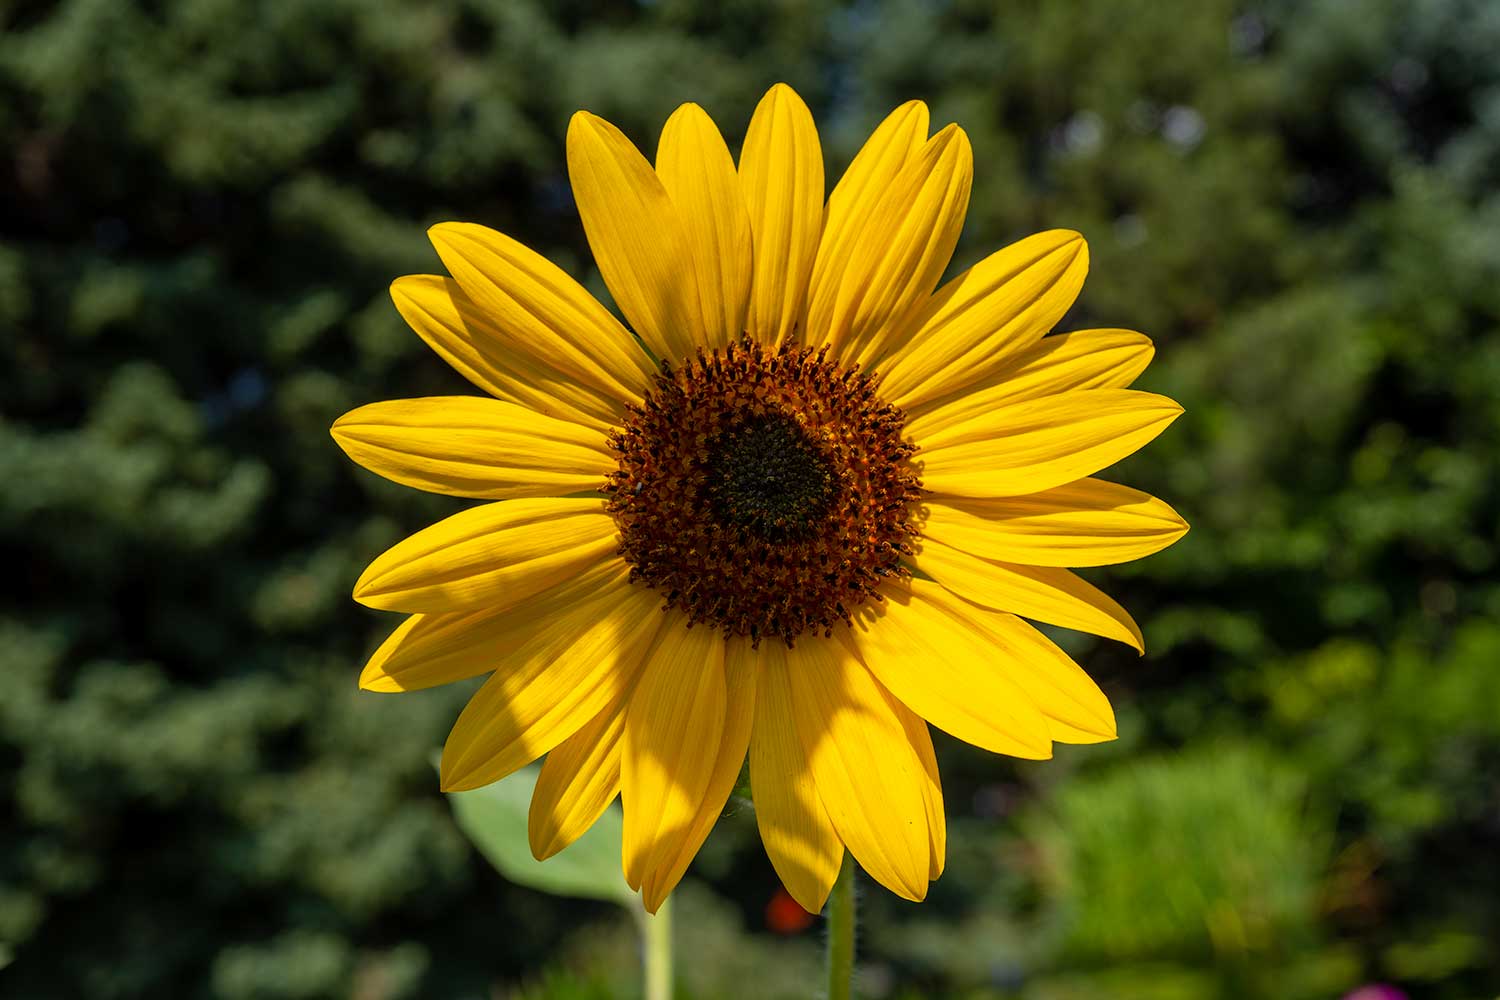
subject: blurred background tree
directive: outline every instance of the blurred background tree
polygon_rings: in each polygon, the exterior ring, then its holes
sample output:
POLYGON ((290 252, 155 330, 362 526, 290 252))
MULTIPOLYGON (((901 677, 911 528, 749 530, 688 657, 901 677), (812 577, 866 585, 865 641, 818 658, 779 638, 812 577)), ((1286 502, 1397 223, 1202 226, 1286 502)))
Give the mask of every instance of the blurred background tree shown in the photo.
MULTIPOLYGON (((1159 358, 1142 383, 1187 405, 1173 432, 1111 475, 1169 498, 1195 526, 1184 543, 1143 563, 1101 574, 1146 628, 1148 658, 1077 636, 1069 644, 1120 707, 1122 740, 1026 765, 939 741, 953 826, 949 871, 920 908, 870 892, 862 985, 871 997, 1326 998, 1376 979, 1437 1000, 1490 996, 1500 979, 1500 582, 1500 59, 1500 7, 1488 0, 936 2, 361 0, 0 1, 0 549, 6 568, 0 617, 0 995, 26 997, 402 998, 624 996, 635 988, 629 930, 609 905, 555 900, 502 882, 458 833, 428 764, 466 691, 442 690, 395 700, 354 691, 358 665, 395 621, 353 605, 348 589, 371 555, 456 505, 387 484, 347 464, 326 436, 336 415, 370 399, 472 391, 403 327, 384 291, 396 274, 440 270, 422 230, 440 219, 480 220, 524 240, 601 290, 571 200, 561 153, 568 116, 582 106, 611 118, 647 150, 677 103, 698 100, 737 144, 759 93, 784 78, 812 104, 835 172, 890 106, 916 96, 970 132, 979 170, 955 269, 1032 230, 1068 225, 1090 238, 1094 273, 1066 327, 1130 325, 1156 338, 1159 358)), ((805 967, 817 931, 780 943, 766 929, 776 881, 741 810, 711 837, 681 904, 700 967, 683 978, 691 996, 743 995, 747 966, 805 967)))

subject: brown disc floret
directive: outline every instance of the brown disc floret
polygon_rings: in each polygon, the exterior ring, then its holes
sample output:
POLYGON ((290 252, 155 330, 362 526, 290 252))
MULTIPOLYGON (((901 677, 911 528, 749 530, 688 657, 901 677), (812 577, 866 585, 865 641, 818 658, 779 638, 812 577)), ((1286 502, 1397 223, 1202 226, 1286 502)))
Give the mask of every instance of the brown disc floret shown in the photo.
POLYGON ((826 360, 826 351, 795 347, 770 349, 745 341, 663 370, 640 406, 633 407, 610 440, 620 462, 604 489, 622 537, 620 554, 631 567, 630 578, 654 588, 691 619, 753 640, 778 635, 789 643, 807 630, 827 632, 876 595, 875 587, 883 578, 904 574, 901 562, 917 532, 911 517, 921 486, 910 460, 915 447, 902 437, 904 413, 879 399, 869 376, 826 360))

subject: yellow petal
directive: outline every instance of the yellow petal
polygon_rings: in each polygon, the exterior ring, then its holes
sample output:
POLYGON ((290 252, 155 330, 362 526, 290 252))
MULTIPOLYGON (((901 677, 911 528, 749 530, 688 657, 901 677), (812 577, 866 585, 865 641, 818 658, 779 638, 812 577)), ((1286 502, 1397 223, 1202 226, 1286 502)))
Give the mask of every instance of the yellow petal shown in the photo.
POLYGON ((986 559, 1037 566, 1095 566, 1115 564, 1140 558, 1165 548, 1187 533, 1188 525, 1169 505, 1141 491, 1096 479, 1085 479, 1029 495, 986 499, 938 495, 929 499, 923 533, 934 541, 986 559))
POLYGON ((580 603, 594 601, 608 590, 623 591, 627 585, 628 567, 621 561, 609 559, 511 606, 498 609, 486 607, 464 612, 412 615, 403 622, 371 656, 359 679, 361 689, 379 692, 397 692, 423 689, 492 672, 536 633, 540 625, 571 614, 580 603))
POLYGON ((924 102, 910 101, 897 108, 878 126, 855 157, 828 199, 825 223, 810 281, 809 326, 804 339, 815 347, 827 342, 828 317, 839 311, 836 303, 844 275, 861 240, 867 238, 878 205, 891 189, 907 164, 919 155, 927 139, 929 112, 924 102))
POLYGON ((423 689, 465 679, 493 669, 488 658, 462 657, 425 671, 417 669, 428 665, 426 659, 403 662, 404 670, 392 671, 386 666, 412 639, 413 632, 426 623, 428 630, 440 625, 449 625, 467 621, 477 617, 471 613, 445 615, 409 615, 376 649, 361 672, 359 686, 362 690, 389 693, 423 689))
POLYGON ((820 913, 841 867, 844 849, 818 795, 807 753, 796 730, 785 645, 769 640, 760 645, 755 714, 749 755, 751 785, 758 828, 769 858, 789 894, 808 912, 820 913))
POLYGON ((566 144, 569 176, 585 232, 601 273, 620 310, 658 358, 674 362, 692 355, 695 342, 693 332, 702 319, 686 235, 677 210, 653 167, 615 126, 588 112, 580 111, 570 121, 566 144))
POLYGON ((907 415, 913 419, 955 404, 987 408, 1076 391, 1125 388, 1147 367, 1155 351, 1149 338, 1129 330, 1084 330, 1046 337, 1011 358, 1009 362, 982 381, 961 389, 958 393, 917 406, 907 415))
POLYGON ((1115 639, 1144 652, 1143 640, 1138 626, 1125 610, 1113 599, 1066 569, 989 561, 926 538, 921 543, 916 565, 950 592, 982 606, 1050 624, 1115 639))
POLYGON ((887 701, 883 689, 845 645, 834 639, 804 638, 788 655, 792 707, 798 733, 806 752, 818 794, 837 833, 866 872, 895 893, 913 901, 926 897, 930 859, 922 769, 904 728, 887 701))
POLYGON ((516 499, 481 506, 458 513, 403 540, 376 558, 357 582, 353 597, 368 606, 388 610, 435 612, 461 611, 488 606, 495 611, 511 605, 600 562, 614 558, 618 544, 614 519, 605 511, 602 499, 516 499))
POLYGON ((764 344, 779 344, 792 337, 803 316, 808 281, 822 228, 824 189, 822 152, 812 116, 799 96, 788 85, 776 83, 759 102, 746 135, 738 168, 749 213, 753 239, 753 276, 746 325, 750 337, 764 344))
POLYGON ((921 767, 921 785, 928 829, 930 880, 936 880, 944 870, 946 849, 946 820, 939 773, 928 724, 886 690, 887 702, 900 722, 921 767))
POLYGON ((482 226, 466 223, 444 223, 429 228, 428 235, 440 257, 467 296, 486 313, 503 340, 568 377, 626 402, 639 402, 657 373, 649 357, 604 306, 557 266, 509 237, 482 226))
POLYGON ((972 150, 965 132, 951 124, 929 140, 919 154, 905 166, 875 207, 856 241, 846 265, 830 277, 838 282, 835 293, 815 296, 808 320, 808 337, 823 336, 841 359, 868 367, 894 341, 905 337, 912 314, 926 304, 950 260, 967 211, 973 172, 972 150))
POLYGON ((912 579, 903 585, 882 585, 884 601, 868 606, 856 615, 852 638, 866 666, 894 696, 930 723, 961 740, 990 751, 1031 759, 1044 759, 1052 756, 1046 718, 1009 671, 997 670, 995 651, 986 634, 963 616, 954 614, 945 591, 936 585, 912 579))
POLYGON ((573 843, 595 823, 619 792, 621 781, 621 747, 625 716, 625 699, 620 699, 607 707, 592 720, 549 752, 539 774, 528 812, 528 840, 534 858, 545 860, 573 843))
POLYGON ((1107 698, 1087 674, 1067 655, 1039 631, 1015 616, 983 608, 917 580, 922 587, 925 599, 949 616, 985 638, 989 646, 989 671, 1004 674, 1025 691, 1028 698, 1046 718, 1050 738, 1060 743, 1094 743, 1116 738, 1115 718, 1107 698))
POLYGON ((644 586, 630 585, 581 604, 550 622, 536 622, 536 632, 517 649, 502 656, 493 675, 470 700, 449 735, 442 756, 441 783, 444 790, 467 790, 497 781, 554 748, 619 699, 635 681, 660 619, 659 596, 644 586))
POLYGON ((918 457, 924 487, 931 491, 973 497, 1013 496, 1043 491, 1090 475, 1139 450, 1181 415, 1182 407, 1167 397, 1133 390, 1103 389, 1023 401, 990 409, 968 398, 910 422, 906 431, 921 450, 918 457))
POLYGON ((672 839, 668 849, 658 853, 656 863, 646 869, 641 887, 644 904, 653 913, 679 882, 723 811, 745 762, 754 715, 757 655, 750 647, 748 640, 736 638, 725 643, 726 712, 720 744, 715 755, 708 785, 691 823, 682 836, 672 839))
POLYGON ((904 410, 979 380, 1050 330, 1070 307, 1082 285, 1087 269, 1087 248, 1081 236, 1073 231, 1055 230, 1034 235, 993 254, 943 286, 915 318, 905 347, 883 364, 882 397, 904 410))
POLYGON ((542 415, 517 404, 486 398, 461 396, 388 401, 369 404, 343 415, 332 427, 333 438, 356 463, 388 479, 428 491, 458 496, 498 499, 560 495, 599 488, 616 464, 603 433, 579 424, 542 415))
POLYGON ((703 316, 700 327, 690 331, 697 342, 710 349, 724 346, 743 337, 752 271, 752 243, 749 218, 735 163, 716 125, 701 107, 692 103, 681 105, 666 123, 658 145, 656 169, 681 218, 690 257, 696 275, 703 316))
MULTIPOLYGON (((687 628, 685 615, 669 615, 645 666, 627 712, 622 761, 623 863, 626 882, 638 890, 646 872, 657 865, 686 835, 705 796, 722 736, 726 709, 726 688, 723 659, 724 639, 717 631, 706 627, 687 628)), ((660 899, 644 901, 653 913, 660 899)))
POLYGON ((619 425, 628 402, 638 402, 648 386, 645 355, 616 323, 614 336, 625 338, 624 351, 602 353, 599 360, 583 355, 577 345, 533 322, 510 320, 513 332, 501 330, 488 313, 478 307, 453 279, 431 275, 412 275, 396 279, 390 290, 395 305, 407 322, 438 355, 478 387, 499 398, 526 406, 540 413, 606 430, 619 425), (619 371, 604 371, 602 365, 627 360, 619 371))

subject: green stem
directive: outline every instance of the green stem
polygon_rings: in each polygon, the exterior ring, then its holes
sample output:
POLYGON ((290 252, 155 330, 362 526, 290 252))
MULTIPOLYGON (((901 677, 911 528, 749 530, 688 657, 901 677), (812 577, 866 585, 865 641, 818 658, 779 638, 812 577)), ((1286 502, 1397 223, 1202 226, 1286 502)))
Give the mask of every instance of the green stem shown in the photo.
POLYGON ((827 952, 828 974, 828 1000, 851 1000, 852 994, 851 984, 854 958, 856 914, 854 890, 854 862, 846 852, 840 872, 832 889, 828 905, 828 935, 827 952))
POLYGON ((670 899, 664 901, 654 916, 642 912, 642 930, 644 949, 645 1000, 672 1000, 673 988, 672 962, 671 903, 670 899))

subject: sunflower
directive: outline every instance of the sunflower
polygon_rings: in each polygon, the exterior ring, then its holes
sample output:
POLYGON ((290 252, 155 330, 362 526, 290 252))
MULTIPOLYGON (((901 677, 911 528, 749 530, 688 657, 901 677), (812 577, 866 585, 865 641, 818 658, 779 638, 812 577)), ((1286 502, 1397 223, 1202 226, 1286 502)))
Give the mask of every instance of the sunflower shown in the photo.
POLYGON ((724 807, 747 759, 756 819, 769 857, 791 895, 811 912, 821 909, 847 850, 871 876, 900 896, 919 901, 945 865, 945 814, 929 724, 992 753, 1047 759, 1054 743, 1096 743, 1116 735, 1110 703, 1076 663, 1023 618, 1143 646, 1140 630, 1119 604, 1065 568, 1119 563, 1164 548, 1187 530, 1173 509, 1151 496, 1091 476, 1149 442, 1181 412, 1171 399, 1127 388, 1154 353, 1144 335, 1114 329, 1047 335, 1072 304, 1088 267, 1085 241, 1075 231, 1045 231, 1000 250, 938 288, 964 220, 972 181, 972 148, 956 124, 931 134, 925 105, 905 103, 878 126, 826 200, 822 155, 811 113, 789 86, 775 85, 757 105, 737 164, 708 114, 686 103, 664 125, 654 167, 612 124, 584 111, 573 116, 566 142, 570 182, 598 269, 633 333, 561 269, 507 236, 471 223, 441 223, 429 235, 451 276, 403 276, 391 286, 397 309, 431 348, 488 395, 374 402, 339 418, 331 432, 352 460, 391 480, 438 493, 489 500, 418 532, 377 557, 355 585, 358 602, 410 615, 374 653, 359 681, 369 691, 408 691, 489 674, 453 727, 440 762, 443 788, 461 791, 496 781, 545 754, 529 813, 531 850, 544 859, 576 840, 618 795, 624 808, 623 874, 653 913, 678 882, 724 807))

